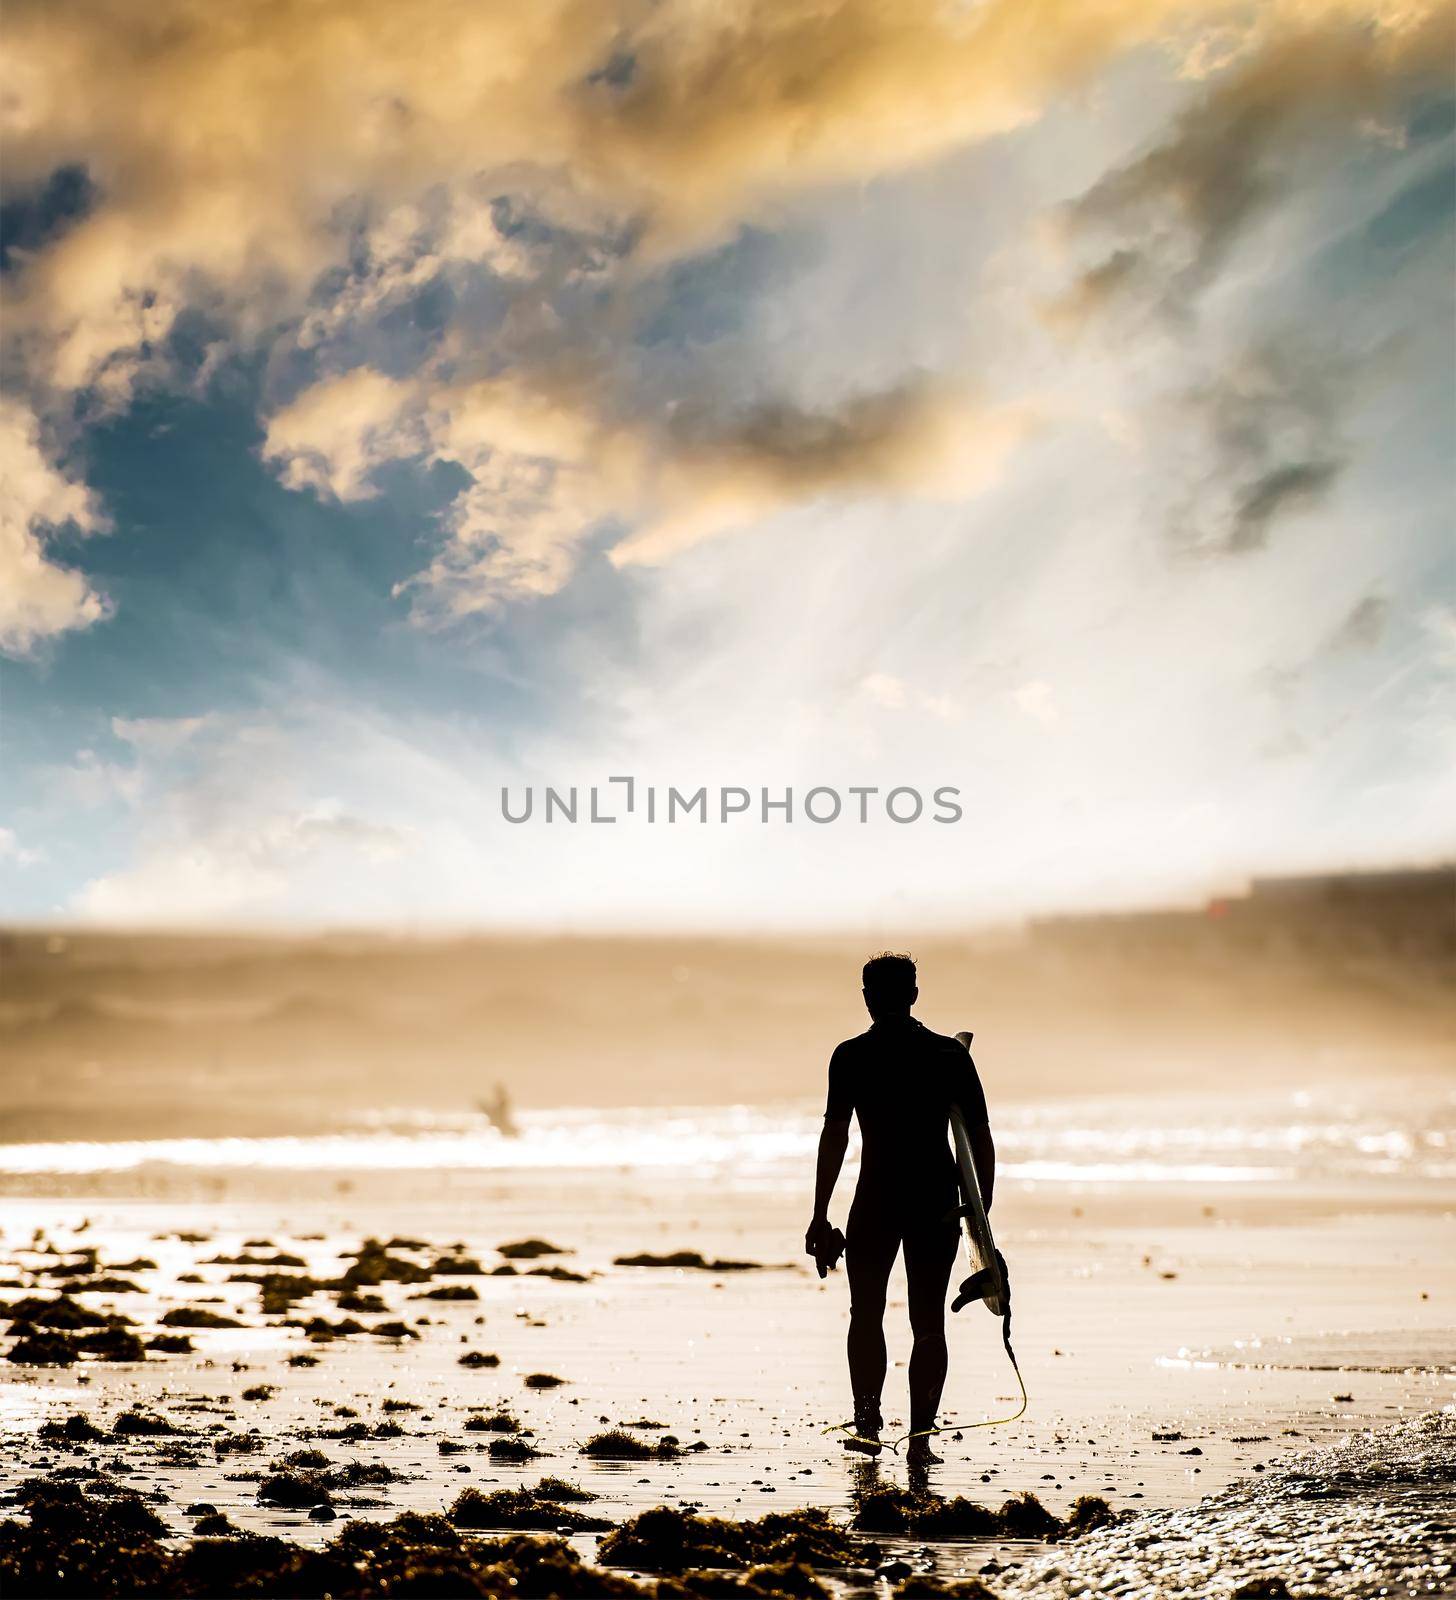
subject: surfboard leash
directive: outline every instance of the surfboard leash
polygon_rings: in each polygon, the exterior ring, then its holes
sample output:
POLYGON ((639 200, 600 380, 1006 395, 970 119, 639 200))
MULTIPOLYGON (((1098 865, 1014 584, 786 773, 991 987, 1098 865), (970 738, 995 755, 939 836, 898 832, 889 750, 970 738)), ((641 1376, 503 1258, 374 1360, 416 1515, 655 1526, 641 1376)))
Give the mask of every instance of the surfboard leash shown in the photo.
MULTIPOLYGON (((897 1453, 901 1445, 917 1437, 928 1437, 939 1434, 969 1431, 973 1429, 1005 1425, 1019 1420, 1026 1412, 1029 1402, 1027 1390, 1011 1340, 1012 1300, 1009 1273, 1003 1254, 997 1248, 996 1257, 1000 1273, 1004 1309, 1001 1317, 1003 1346, 1017 1380, 1020 1393, 1020 1404, 1017 1410, 1007 1416, 964 1423, 951 1422, 928 1429, 915 1430, 896 1440, 891 1447, 897 1453)), ((954 1308, 958 1310, 967 1300, 964 1289, 954 1308)))
POLYGON ((846 1443, 855 1443, 877 1451, 883 1448, 895 1449, 894 1445, 880 1439, 856 1433, 857 1424, 850 1420, 844 1423, 827 1425, 821 1429, 821 1436, 837 1432, 846 1434, 846 1443))
POLYGON ((1020 1393, 1020 1404, 1017 1410, 1007 1416, 962 1423, 954 1421, 928 1429, 915 1430, 900 1437, 889 1447, 897 1453, 901 1445, 916 1438, 948 1433, 959 1433, 975 1429, 1005 1425, 1019 1420, 1026 1412, 1029 1402, 1026 1387, 1013 1349, 1009 1339, 1009 1331, 1003 1325, 1003 1343, 1017 1380, 1020 1393))
POLYGON ((1019 1420, 1026 1412, 1029 1402, 1028 1394, 1009 1335, 1009 1314, 1003 1317, 1003 1344, 1017 1380, 1020 1393, 1020 1404, 1014 1412, 1002 1417, 968 1422, 953 1421, 928 1429, 914 1430, 894 1440, 871 1439, 854 1431, 856 1427, 854 1421, 829 1425, 821 1429, 822 1436, 837 1432, 846 1434, 849 1441, 876 1449, 886 1449, 897 1454, 901 1447, 913 1439, 948 1433, 959 1433, 975 1429, 1005 1425, 1019 1420))

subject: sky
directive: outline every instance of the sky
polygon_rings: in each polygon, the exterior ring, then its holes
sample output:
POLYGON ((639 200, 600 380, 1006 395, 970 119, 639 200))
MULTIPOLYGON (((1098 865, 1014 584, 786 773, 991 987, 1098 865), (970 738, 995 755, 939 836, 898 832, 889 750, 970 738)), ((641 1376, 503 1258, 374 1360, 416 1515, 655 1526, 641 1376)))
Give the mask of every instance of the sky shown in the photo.
POLYGON ((1456 855, 1453 247, 1456 7, 1424 0, 1275 0, 1249 7, 1184 0, 698 0, 290 1, 8 2, 0 99, 0 905, 13 921, 182 926, 862 928, 889 936, 1067 909, 1193 901, 1261 873, 1427 861, 1456 855), (641 805, 609 826, 543 820, 544 786, 622 796, 631 775, 641 805), (747 789, 746 815, 645 821, 645 792, 747 789), (892 821, 882 805, 897 786, 926 797, 918 821, 892 821), (833 823, 803 815, 811 788, 844 798, 833 823), (935 822, 929 795, 957 788, 959 819, 935 822), (759 807, 794 790, 793 821, 759 807))

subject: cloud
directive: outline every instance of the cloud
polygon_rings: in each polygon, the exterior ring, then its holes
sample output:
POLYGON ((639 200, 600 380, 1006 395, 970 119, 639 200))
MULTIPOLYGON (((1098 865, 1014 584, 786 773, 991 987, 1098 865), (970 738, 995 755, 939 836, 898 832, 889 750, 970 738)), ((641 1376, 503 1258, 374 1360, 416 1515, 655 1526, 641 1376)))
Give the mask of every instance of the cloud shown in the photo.
POLYGON ((1264 473, 1239 494, 1233 513, 1233 527, 1226 546, 1233 551, 1261 548, 1266 541, 1269 526, 1275 517, 1289 510, 1317 503, 1328 491, 1338 476, 1343 464, 1329 459, 1280 463, 1264 473))
POLYGON ((870 673, 862 679, 859 686, 861 693, 877 706, 893 710, 902 708, 906 700, 906 686, 900 678, 885 673, 870 673))
POLYGON ((1332 652, 1361 651, 1373 650, 1381 644, 1390 620, 1391 604, 1385 596, 1371 593, 1361 598, 1331 635, 1326 648, 1332 652))
MULTIPOLYGON (((174 718, 113 719, 112 732, 130 748, 130 765, 104 769, 91 751, 81 751, 69 770, 75 777, 72 804, 105 802, 103 781, 118 773, 125 781, 112 792, 131 808, 133 859, 82 884, 71 897, 70 909, 90 919, 159 924, 289 913, 305 918, 387 879, 381 897, 399 893, 421 844, 420 832, 397 805, 392 816, 381 815, 376 795, 381 767, 399 766, 399 754, 365 724, 354 723, 337 707, 325 708, 290 697, 287 711, 221 712, 174 718), (351 735, 367 741, 367 759, 343 742, 351 735), (94 777, 96 793, 87 793, 81 778, 94 777)), ((403 786, 420 799, 412 780, 403 786)))
POLYGON ((1445 83, 1456 42, 1456 11, 1443 4, 1378 13, 1315 13, 1284 26, 1271 14, 1189 56, 1187 71, 1199 84, 1195 99, 1149 147, 1107 173, 1061 211, 1055 237, 1077 266, 1071 283, 1043 304, 1046 324, 1143 372, 1162 364, 1179 375, 1143 392, 1139 409, 1143 458, 1157 463, 1163 480, 1150 494, 1174 552, 1242 556, 1264 550, 1289 518, 1328 506, 1354 463, 1346 416, 1390 369, 1390 350, 1349 321, 1325 328, 1312 323, 1295 218, 1325 177, 1370 145, 1397 161, 1404 145, 1386 132, 1428 87, 1445 83), (1267 304, 1250 314, 1257 293, 1267 304))
MULTIPOLYGON (((6 356, 44 406, 125 404, 142 371, 168 378, 168 336, 185 310, 201 311, 216 334, 206 372, 228 346, 268 351, 270 382, 294 384, 312 352, 315 381, 270 410, 264 453, 291 486, 346 502, 369 495, 384 462, 420 458, 457 462, 472 479, 449 516, 448 540, 407 591, 424 617, 448 619, 561 588, 592 530, 619 520, 613 561, 658 564, 713 536, 812 501, 890 494, 960 499, 991 481, 1027 425, 1022 414, 909 370, 809 395, 768 384, 646 378, 638 338, 654 272, 817 190, 897 174, 1035 120, 1109 63, 1145 45, 1173 46, 1197 72, 1217 58, 1224 75, 1168 142, 1093 188, 1073 211, 1074 229, 1117 235, 1113 253, 1084 272, 1068 299, 1086 309, 1137 291, 1165 304, 1205 279, 1273 186, 1261 154, 1273 136, 1339 102, 1371 118, 1385 107, 1385 81, 1433 59, 1444 7, 1416 0, 1388 17, 1346 0, 1277 0, 1235 25, 1215 0, 1049 0, 1028 28, 1023 0, 731 0, 726 6, 549 0, 526 6, 385 0, 280 0, 266 8, 159 0, 140 17, 128 0, 99 0, 80 8, 13 0, 6 17, 9 82, 3 113, 9 192, 40 191, 62 168, 85 174, 87 203, 11 273, 6 356), (393 313, 438 288, 436 311, 405 330, 393 313)), ((103 603, 21 543, 31 557, 36 629, 103 603)), ((1314 464, 1269 482, 1244 513, 1252 533, 1313 483, 1314 464)))
POLYGON ((362 499, 376 492, 369 479, 375 468, 410 451, 412 439, 399 428, 401 413, 408 401, 411 388, 365 366, 310 386, 269 418, 263 448, 264 459, 281 467, 282 482, 294 489, 310 489, 344 502, 362 499))
POLYGON ((69 15, 23 0, 7 13, 7 55, 12 64, 4 121, 9 184, 40 183, 61 164, 84 165, 99 194, 94 208, 28 265, 12 296, 11 319, 52 382, 65 388, 94 383, 114 369, 123 385, 184 304, 203 303, 227 314, 244 336, 270 330, 279 314, 293 315, 322 272, 345 265, 358 218, 518 161, 555 166, 567 155, 563 97, 607 52, 619 22, 609 9, 567 0, 526 7, 286 1, 265 13, 247 8, 227 18, 204 0, 164 0, 141 17, 123 0, 105 0, 69 15))
POLYGON ((175 752, 216 721, 214 714, 208 713, 199 716, 187 717, 130 719, 118 717, 111 718, 111 731, 116 738, 145 754, 175 752))
POLYGON ((1191 554, 1243 554, 1265 548, 1275 522, 1325 501, 1347 465, 1348 449, 1341 435, 1340 417, 1353 398, 1356 377, 1343 366, 1286 343, 1270 343, 1229 360, 1203 382, 1185 392, 1171 414, 1199 445, 1182 500, 1170 513, 1170 528, 1177 549, 1191 554))
MULTIPOLYGON (((549 0, 526 6, 442 0, 282 0, 266 8, 218 8, 208 0, 158 0, 140 19, 129 0, 103 0, 62 11, 43 0, 15 0, 6 10, 8 85, 3 124, 10 186, 41 185, 61 166, 83 167, 96 191, 95 205, 27 264, 9 314, 51 382, 67 389, 109 380, 121 393, 183 306, 205 300, 256 334, 296 307, 323 272, 348 265, 354 229, 445 189, 477 200, 476 211, 526 186, 574 225, 586 210, 630 222, 660 252, 693 247, 789 192, 896 171, 1034 118, 1054 97, 1116 55, 1200 14, 1191 0, 1113 0, 1090 11, 1076 0, 1052 0, 1029 29, 1018 0, 957 9, 937 0, 741 0, 722 8, 549 0)), ((501 236, 451 207, 461 247, 495 260, 501 236)))
POLYGON ((1017 710, 1031 720, 1049 726, 1057 722, 1059 718, 1055 692, 1049 683, 1039 680, 1033 680, 1021 684, 1012 692, 1011 699, 1017 710))
POLYGON ((299 879, 323 871, 366 870, 408 856, 418 844, 413 830, 384 824, 347 811, 337 801, 323 800, 304 807, 219 818, 210 826, 181 826, 152 841, 134 866, 90 880, 74 896, 71 909, 85 918, 128 925, 180 923, 274 911, 292 899, 299 879))
POLYGON ((740 0, 726 7, 666 6, 650 9, 617 48, 626 68, 621 83, 600 82, 584 100, 585 166, 600 182, 639 198, 657 242, 699 238, 795 188, 863 179, 922 163, 965 144, 1030 122, 1061 93, 1122 51, 1158 37, 1201 9, 1178 0, 1116 0, 1095 8, 1053 0, 1030 29, 1017 0, 992 0, 973 8, 950 7, 933 0, 740 0))
POLYGON ((25 657, 46 639, 94 624, 109 614, 109 601, 80 573, 56 563, 46 553, 46 536, 49 529, 69 524, 84 533, 97 532, 106 524, 87 486, 54 466, 43 452, 37 419, 17 401, 0 397, 0 653, 25 657))
POLYGON ((711 536, 745 526, 784 508, 819 500, 884 496, 951 502, 970 497, 995 480, 1009 454, 1035 423, 1031 409, 1020 405, 986 406, 944 384, 920 380, 817 411, 775 402, 725 416, 676 410, 659 440, 647 477, 638 527, 610 551, 615 564, 655 564, 711 536))
MULTIPOLYGON (((658 920, 1010 915, 1037 904, 1185 889, 1196 876, 1386 845, 1434 833, 1435 757, 1412 734, 1427 668, 1396 676, 1440 558, 1431 506, 1446 489, 1440 355, 1450 276, 1409 202, 1449 147, 1362 130, 1398 128, 1426 6, 1279 0, 1234 15, 1210 4, 1049 5, 864 0, 517 6, 276 0, 267 8, 99 0, 72 8, 7 7, 6 193, 40 191, 57 161, 86 171, 85 200, 8 266, 4 369, 40 416, 43 459, 65 477, 51 440, 149 387, 185 382, 206 408, 192 433, 237 471, 237 396, 255 391, 268 470, 327 507, 303 518, 324 537, 234 549, 277 496, 246 500, 243 520, 178 517, 192 472, 125 502, 166 512, 138 550, 137 603, 233 613, 199 577, 223 571, 269 599, 267 627, 228 631, 164 718, 121 716, 98 738, 95 710, 161 709, 178 635, 140 620, 113 681, 68 681, 67 749, 96 744, 62 774, 38 772, 14 825, 58 862, 21 885, 47 909, 76 893, 65 860, 99 861, 77 903, 96 915, 658 920), (580 783, 621 770, 678 783, 961 783, 968 823, 870 848, 855 833, 526 833, 489 825, 502 782, 580 783), (569 598, 448 644, 381 629, 352 681, 326 682, 327 662, 359 640, 358 583, 395 581, 421 623, 494 613, 575 584, 569 598), (1296 36, 1360 75, 1352 28, 1388 87, 1340 103, 1334 66, 1303 108, 1299 62, 1272 70, 1296 36), (1380 591, 1393 608, 1378 641, 1326 649, 1361 597, 1380 591), (301 685, 320 702, 284 736, 263 715, 195 717, 199 704, 297 706, 301 685), (1060 343, 1035 318, 1038 271, 1081 297, 1060 343), (409 504, 434 505, 456 498, 400 552, 378 546, 409 504), (351 545, 348 509, 419 471, 392 517, 365 516, 351 545), (1071 203, 1059 263, 1038 252, 1037 216, 1071 203), (1407 327, 1425 365, 1414 384, 1380 358, 1407 327), (1264 755, 1290 721, 1308 752, 1276 767, 1264 755), (166 572, 169 543, 194 531, 207 544, 166 572), (258 587, 259 565, 298 559, 286 585, 258 587), (1341 705, 1365 707, 1337 738, 1315 737, 1341 705), (1298 678, 1278 705, 1266 689, 1271 662, 1298 678), (209 388, 186 363, 205 345, 209 388)), ((120 429, 97 459, 127 485, 120 429)), ((1450 617, 1431 612, 1429 650, 1450 649, 1450 617)))
POLYGON ((1328 137, 1332 127, 1359 128, 1371 139, 1383 138, 1379 118, 1397 109, 1422 82, 1445 84, 1456 43, 1456 14, 1446 4, 1394 12, 1383 27, 1358 14, 1252 38, 1248 48, 1175 123, 1172 134, 1135 160, 1105 175, 1064 213, 1064 223, 1073 239, 1113 243, 1050 308, 1054 324, 1074 328, 1096 318, 1154 312, 1184 318, 1251 228, 1299 181, 1308 162, 1327 162, 1343 144, 1328 137))
POLYGON ((985 406, 940 380, 921 379, 817 409, 777 401, 730 407, 714 396, 651 408, 589 372, 555 366, 466 383, 392 379, 363 368, 304 390, 268 422, 264 453, 289 484, 353 501, 374 492, 369 475, 385 462, 412 454, 460 466, 471 480, 446 513, 447 541, 427 570, 401 587, 415 592, 426 617, 451 620, 516 599, 553 593, 565 584, 587 535, 609 520, 631 529, 609 548, 614 565, 657 564, 700 542, 796 506, 824 499, 880 495, 951 501, 967 498, 990 483, 1036 420, 1028 405, 985 406))
POLYGON ((906 712, 921 712, 941 722, 952 723, 960 720, 965 711, 953 696, 942 693, 927 693, 913 688, 899 677, 876 671, 863 677, 858 684, 858 694, 878 709, 894 712, 899 716, 906 712))
POLYGON ((123 764, 104 760, 92 748, 81 748, 70 762, 41 769, 45 788, 53 801, 85 811, 103 808, 118 802, 129 807, 137 807, 143 796, 146 783, 146 772, 143 766, 135 762, 123 764))
POLYGON ((0 865, 9 865, 20 868, 31 866, 43 860, 44 856, 43 852, 23 846, 14 831, 8 827, 0 826, 0 865))

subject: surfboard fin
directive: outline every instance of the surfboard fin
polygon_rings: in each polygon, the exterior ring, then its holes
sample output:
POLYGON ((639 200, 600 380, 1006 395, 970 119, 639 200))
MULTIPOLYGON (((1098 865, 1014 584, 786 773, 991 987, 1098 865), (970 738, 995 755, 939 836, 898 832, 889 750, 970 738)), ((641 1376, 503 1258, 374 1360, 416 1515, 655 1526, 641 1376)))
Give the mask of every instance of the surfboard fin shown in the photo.
POLYGON ((1001 1291, 999 1275, 994 1268, 988 1266, 970 1276, 962 1282, 951 1308, 954 1314, 971 1302, 992 1297, 999 1298, 1001 1291))

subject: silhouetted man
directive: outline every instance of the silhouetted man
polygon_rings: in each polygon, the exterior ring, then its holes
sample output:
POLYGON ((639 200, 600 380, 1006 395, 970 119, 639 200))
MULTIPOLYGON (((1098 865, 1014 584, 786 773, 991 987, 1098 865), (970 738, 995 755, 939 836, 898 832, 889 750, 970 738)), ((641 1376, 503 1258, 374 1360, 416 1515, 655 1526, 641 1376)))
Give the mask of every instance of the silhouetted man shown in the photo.
POLYGON ((830 1061, 827 1105, 818 1151, 814 1214, 805 1239, 806 1251, 822 1263, 834 1256, 837 1240, 826 1213, 846 1152, 851 1113, 858 1116, 862 1140, 861 1170, 846 1229, 846 1261, 851 1297, 848 1357, 854 1404, 854 1430, 845 1447, 876 1455, 882 1423, 880 1404, 887 1362, 883 1325, 887 1280, 898 1251, 904 1250, 913 1345, 909 1368, 911 1452, 927 1457, 947 1370, 944 1312, 948 1282, 958 1243, 958 1225, 951 1213, 960 1202, 956 1165, 949 1141, 949 1111, 958 1104, 968 1127, 985 1207, 990 1211, 995 1158, 983 1091, 969 1054, 956 1040, 931 1032, 909 1014, 918 997, 915 965, 910 956, 886 953, 872 957, 862 969, 863 996, 873 1024, 868 1031, 837 1046, 830 1061))

